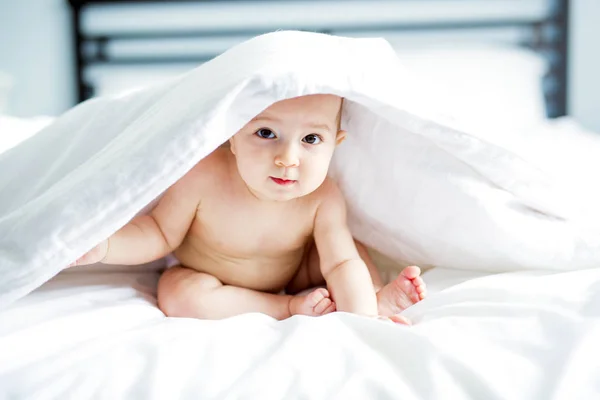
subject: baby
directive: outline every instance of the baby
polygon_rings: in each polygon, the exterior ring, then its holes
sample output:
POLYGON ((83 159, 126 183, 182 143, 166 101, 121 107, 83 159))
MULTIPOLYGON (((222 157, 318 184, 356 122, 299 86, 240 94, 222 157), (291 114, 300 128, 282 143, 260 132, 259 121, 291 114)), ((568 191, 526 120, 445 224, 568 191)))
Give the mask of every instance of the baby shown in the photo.
POLYGON ((337 310, 408 323, 407 319, 396 314, 425 297, 426 289, 418 267, 406 267, 393 282, 383 286, 379 275, 364 246, 353 239, 347 225, 344 198, 335 183, 326 177, 334 150, 345 138, 346 132, 340 129, 342 98, 332 95, 309 95, 277 102, 255 117, 230 139, 229 145, 217 149, 168 189, 150 214, 137 217, 74 263, 78 265, 100 262, 108 264, 141 264, 169 255, 176 265, 163 272, 158 284, 158 305, 167 316, 219 319, 250 312, 260 312, 281 320, 297 314, 320 316, 337 310), (326 285, 306 293, 306 289, 313 288, 326 285))

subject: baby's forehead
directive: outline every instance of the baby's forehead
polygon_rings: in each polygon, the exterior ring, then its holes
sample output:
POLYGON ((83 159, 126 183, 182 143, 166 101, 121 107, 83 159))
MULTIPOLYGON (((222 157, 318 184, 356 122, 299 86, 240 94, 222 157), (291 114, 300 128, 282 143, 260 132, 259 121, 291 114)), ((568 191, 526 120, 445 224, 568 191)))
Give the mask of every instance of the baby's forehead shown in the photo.
POLYGON ((341 110, 342 100, 339 96, 325 94, 321 95, 308 95, 284 100, 274 103, 257 116, 268 115, 276 116, 280 115, 300 113, 304 112, 315 115, 332 116, 337 116, 341 110))

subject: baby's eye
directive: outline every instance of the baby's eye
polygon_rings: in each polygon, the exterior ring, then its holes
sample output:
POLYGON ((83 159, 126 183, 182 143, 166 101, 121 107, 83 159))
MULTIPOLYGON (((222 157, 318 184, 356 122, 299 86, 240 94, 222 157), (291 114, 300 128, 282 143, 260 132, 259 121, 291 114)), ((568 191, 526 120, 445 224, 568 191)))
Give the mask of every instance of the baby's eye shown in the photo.
POLYGON ((318 135, 314 134, 309 134, 303 138, 303 141, 309 144, 318 144, 321 142, 321 138, 318 135))
POLYGON ((255 134, 261 138, 266 139, 272 139, 276 137, 272 130, 271 130, 267 128, 262 128, 258 130, 255 134))

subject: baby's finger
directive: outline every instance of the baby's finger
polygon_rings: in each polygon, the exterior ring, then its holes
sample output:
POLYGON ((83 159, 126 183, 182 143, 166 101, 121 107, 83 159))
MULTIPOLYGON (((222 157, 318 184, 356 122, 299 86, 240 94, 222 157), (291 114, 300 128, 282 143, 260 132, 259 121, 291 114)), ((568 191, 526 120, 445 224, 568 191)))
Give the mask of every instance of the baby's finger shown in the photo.
POLYGON ((68 265, 67 264, 67 268, 75 267, 76 266, 80 264, 80 260, 82 259, 78 259, 76 260, 68 265))
POLYGON ((322 315, 323 315, 334 312, 336 311, 336 307, 334 302, 330 302, 332 303, 323 311, 322 315))
POLYGON ((96 262, 90 259, 92 258, 89 253, 86 253, 68 266, 68 267, 72 267, 90 264, 96 262))
POLYGON ((317 304, 314 308, 314 312, 318 315, 320 315, 324 314, 324 311, 328 309, 331 305, 332 303, 330 299, 329 298, 325 298, 320 301, 317 304))

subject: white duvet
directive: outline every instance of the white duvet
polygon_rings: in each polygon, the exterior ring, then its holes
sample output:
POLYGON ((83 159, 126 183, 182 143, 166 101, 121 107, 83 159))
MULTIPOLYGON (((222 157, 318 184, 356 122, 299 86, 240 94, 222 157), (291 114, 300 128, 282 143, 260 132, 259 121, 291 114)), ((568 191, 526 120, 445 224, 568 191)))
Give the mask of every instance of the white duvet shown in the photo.
POLYGON ((392 49, 382 40, 340 38, 299 32, 279 32, 252 39, 180 78, 124 96, 96 99, 80 105, 25 142, 0 156, 0 398, 333 398, 530 399, 598 397, 600 289, 600 195, 592 167, 598 164, 599 137, 556 134, 548 141, 540 138, 560 125, 528 131, 529 140, 511 131, 501 138, 484 131, 466 133, 433 110, 434 94, 421 90, 418 82, 402 70, 392 49), (401 264, 438 266, 426 276, 434 294, 404 313, 417 323, 410 329, 340 313, 316 319, 297 317, 279 323, 257 314, 216 322, 165 318, 155 306, 156 272, 114 273, 65 272, 51 279, 66 265, 119 228, 262 109, 280 99, 314 93, 333 93, 346 97, 342 123, 350 135, 334 157, 331 176, 338 181, 347 198, 353 235, 401 264))
POLYGON ((404 312, 416 322, 409 328, 340 313, 314 318, 297 316, 279 323, 261 314, 251 314, 220 321, 166 318, 156 306, 155 289, 157 273, 63 273, 0 313, 0 399, 287 399, 417 399, 421 400, 504 399, 597 399, 600 391, 600 269, 569 272, 520 272, 481 277, 481 273, 435 269, 424 275, 430 285, 430 297, 404 312))
POLYGON ((127 222, 181 176, 267 106, 281 99, 315 93, 334 93, 346 98, 342 124, 350 135, 334 156, 331 173, 343 189, 349 206, 351 227, 356 238, 398 261, 423 265, 491 271, 534 269, 569 270, 596 267, 600 262, 600 219, 597 207, 600 197, 590 184, 573 189, 550 173, 512 151, 454 128, 432 108, 436 95, 422 89, 415 78, 402 69, 393 49, 383 39, 353 39, 301 32, 277 32, 251 39, 179 78, 123 96, 94 99, 72 109, 34 137, 0 155, 0 308, 31 291, 127 222))

